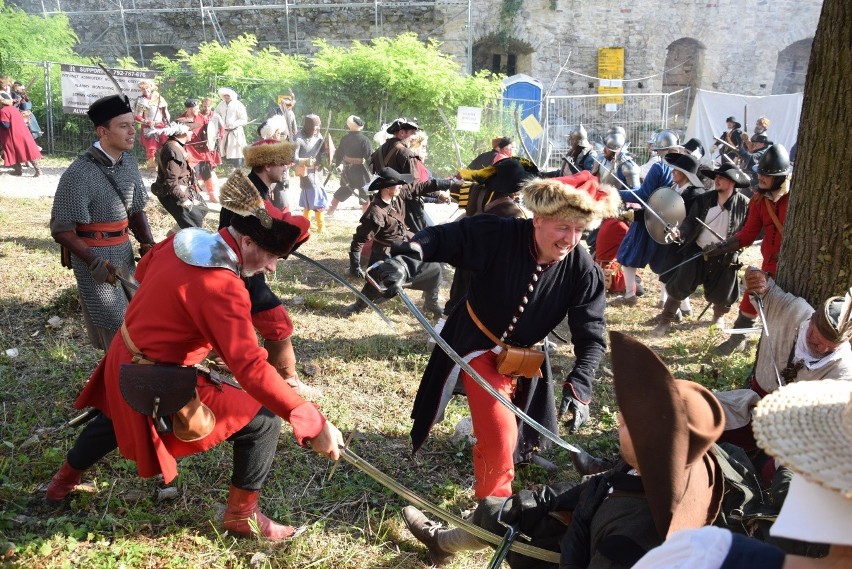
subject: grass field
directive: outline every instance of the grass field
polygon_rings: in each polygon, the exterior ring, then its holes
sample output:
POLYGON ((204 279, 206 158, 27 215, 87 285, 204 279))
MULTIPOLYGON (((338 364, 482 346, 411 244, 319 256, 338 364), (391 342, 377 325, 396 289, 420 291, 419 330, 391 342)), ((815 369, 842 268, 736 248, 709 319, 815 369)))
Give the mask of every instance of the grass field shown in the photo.
MULTIPOLYGON (((221 532, 218 523, 227 493, 231 459, 229 444, 180 461, 180 475, 167 491, 161 479, 138 479, 133 463, 113 454, 83 478, 94 483, 94 492, 77 492, 60 508, 48 508, 43 501, 43 490, 76 436, 72 430, 52 430, 77 414, 71 404, 101 355, 87 344, 72 273, 60 267, 58 248, 48 233, 51 199, 0 198, 0 477, 0 559, 9 566, 30 568, 53 567, 173 567, 414 568, 429 565, 425 551, 406 530, 399 514, 405 502, 345 463, 327 480, 332 463, 296 445, 285 422, 274 466, 260 501, 266 515, 306 529, 300 538, 276 545, 253 539, 236 539, 221 532), (16 349, 17 356, 2 355, 16 349)), ((322 389, 321 410, 347 435, 355 430, 352 450, 424 497, 458 514, 474 506, 469 443, 452 439, 454 424, 467 413, 464 399, 451 402, 445 421, 436 427, 424 450, 410 457, 409 412, 427 358, 425 334, 397 299, 382 305, 399 330, 397 336, 374 314, 365 312, 346 320, 339 313, 354 297, 344 288, 301 260, 281 262, 271 285, 283 300, 296 325, 295 345, 303 380, 322 389)), ((635 308, 607 308, 608 327, 646 339, 680 378, 692 379, 719 390, 742 384, 753 353, 717 358, 709 350, 723 339, 720 332, 708 329, 709 316, 696 323, 705 301, 694 301, 695 316, 676 326, 677 333, 651 341, 647 320, 658 312, 656 283, 649 283, 649 292, 635 308)), ((598 455, 612 457, 617 453, 613 398, 608 355, 597 376, 591 421, 578 434, 564 437, 598 455)), ((331 219, 324 234, 314 236, 299 250, 344 275, 353 223, 331 219)), ((533 466, 518 471, 517 488, 560 479, 577 479, 566 454, 557 448, 542 455, 562 467, 555 476, 533 466)), ((572 364, 570 345, 560 344, 553 362, 559 380, 572 364)), ((156 237, 163 237, 170 224, 153 200, 148 209, 156 237)), ((483 553, 457 556, 451 567, 484 567, 491 555, 483 553)), ((567 338, 566 324, 557 331, 567 338)))

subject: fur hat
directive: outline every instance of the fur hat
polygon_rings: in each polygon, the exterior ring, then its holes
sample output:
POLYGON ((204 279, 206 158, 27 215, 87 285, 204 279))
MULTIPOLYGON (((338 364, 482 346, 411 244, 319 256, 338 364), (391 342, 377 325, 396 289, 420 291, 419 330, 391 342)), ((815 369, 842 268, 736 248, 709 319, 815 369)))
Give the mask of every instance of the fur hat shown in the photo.
POLYGON ((226 95, 230 96, 234 100, 238 100, 238 95, 233 89, 225 87, 217 89, 217 93, 219 97, 223 97, 226 95))
POLYGON ((287 126, 285 116, 279 114, 275 114, 265 120, 258 130, 259 135, 263 139, 273 139, 276 132, 287 132, 287 126))
POLYGON ((618 216, 621 200, 619 194, 613 187, 602 184, 587 170, 574 175, 558 178, 533 179, 523 187, 523 203, 534 215, 567 219, 580 222, 590 229, 598 226, 603 218, 618 216))
POLYGON ((697 528, 712 523, 719 511, 724 490, 722 472, 710 449, 724 430, 724 412, 719 402, 709 390, 694 382, 675 379, 666 366, 651 350, 635 339, 619 332, 610 332, 610 338, 615 392, 619 408, 624 418, 632 441, 648 504, 658 532, 663 538, 680 529, 697 528))
POLYGON ((116 95, 118 94, 100 98, 92 103, 87 111, 87 114, 96 127, 104 124, 114 117, 133 112, 127 95, 116 95))
POLYGON ((255 186, 241 170, 235 170, 222 187, 220 194, 220 200, 223 207, 233 212, 230 225, 242 234, 251 237, 260 247, 269 252, 285 258, 309 238, 309 220, 301 216, 294 216, 278 209, 267 200, 263 199, 255 186))
POLYGON ((488 190, 501 195, 510 195, 520 191, 525 183, 535 178, 539 175, 538 169, 531 161, 517 157, 509 157, 479 170, 459 169, 459 176, 464 180, 474 181, 482 185, 488 190))
POLYGON ((346 121, 347 128, 351 131, 361 131, 364 127, 364 121, 358 117, 354 115, 350 115, 346 121))
POLYGON ((256 142, 250 146, 243 149, 246 167, 253 168, 268 165, 287 165, 295 162, 296 148, 295 144, 284 141, 277 141, 270 139, 265 139, 256 142))

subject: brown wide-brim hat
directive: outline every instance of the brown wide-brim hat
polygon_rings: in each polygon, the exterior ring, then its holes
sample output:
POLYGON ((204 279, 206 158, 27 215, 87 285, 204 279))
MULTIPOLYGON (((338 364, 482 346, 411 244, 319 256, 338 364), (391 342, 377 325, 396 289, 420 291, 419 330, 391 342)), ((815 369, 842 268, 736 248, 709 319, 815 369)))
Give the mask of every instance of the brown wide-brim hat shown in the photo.
POLYGON ((750 179, 747 174, 746 174, 735 165, 728 163, 723 163, 715 170, 707 168, 701 170, 702 174, 707 177, 713 179, 717 177, 723 177, 733 181, 736 188, 745 188, 750 186, 750 179))
POLYGON ((646 496, 656 528, 663 539, 677 530, 700 527, 713 523, 719 511, 724 490, 724 483, 720 467, 710 449, 724 430, 724 412, 719 402, 709 390, 694 382, 675 379, 666 366, 652 350, 631 337, 619 332, 610 332, 615 392, 619 408, 626 423, 633 445, 646 496))

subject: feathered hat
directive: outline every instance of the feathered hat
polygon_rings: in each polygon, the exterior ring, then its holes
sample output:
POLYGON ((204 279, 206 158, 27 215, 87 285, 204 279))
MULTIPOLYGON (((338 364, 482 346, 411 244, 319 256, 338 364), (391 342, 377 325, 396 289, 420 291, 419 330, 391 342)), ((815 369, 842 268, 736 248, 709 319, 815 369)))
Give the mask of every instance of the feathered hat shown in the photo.
POLYGON ((358 117, 354 115, 350 115, 346 121, 347 128, 351 131, 361 131, 364 127, 364 121, 358 117))
POLYGON ((488 190, 501 195, 510 195, 520 191, 524 183, 535 178, 539 175, 539 170, 531 161, 518 157, 509 157, 479 170, 460 169, 458 173, 462 179, 476 182, 482 185, 488 190))
POLYGON ((256 142, 250 146, 244 148, 243 152, 246 166, 252 168, 268 165, 287 165, 295 162, 296 148, 298 147, 292 143, 284 141, 278 141, 270 139, 265 139, 256 142))
POLYGON ((162 129, 154 129, 159 130, 168 137, 179 137, 183 135, 187 135, 192 132, 190 128, 186 124, 178 122, 172 122, 162 129))
POLYGON ((523 187, 523 203, 534 215, 572 220, 583 224, 589 229, 597 227, 604 218, 618 216, 621 199, 615 188, 601 183, 587 170, 574 175, 556 178, 534 179, 523 187))
POLYGON ((242 234, 248 236, 264 250, 285 258, 309 238, 309 221, 301 216, 293 216, 288 212, 283 212, 262 197, 255 186, 241 170, 235 170, 222 187, 220 193, 220 200, 223 207, 233 212, 230 225, 242 234))

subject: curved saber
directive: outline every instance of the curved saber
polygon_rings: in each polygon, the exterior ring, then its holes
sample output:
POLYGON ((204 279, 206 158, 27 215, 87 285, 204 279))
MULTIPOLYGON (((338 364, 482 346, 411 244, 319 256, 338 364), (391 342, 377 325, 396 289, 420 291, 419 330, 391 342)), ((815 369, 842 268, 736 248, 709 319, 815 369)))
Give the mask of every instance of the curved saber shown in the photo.
MULTIPOLYGON (((501 404, 523 421, 543 436, 555 444, 571 452, 577 453, 581 452, 578 448, 571 445, 531 417, 507 399, 485 380, 437 333, 426 318, 401 288, 397 287, 397 294, 408 309, 442 350, 457 364, 478 384, 501 404)), ((371 277, 371 282, 375 283, 371 277)))
MULTIPOLYGON (((636 193, 636 191, 629 187, 622 181, 618 177, 613 175, 612 178, 616 180, 624 189, 632 194, 643 207, 646 210, 660 223, 662 224, 666 231, 666 240, 672 242, 677 242, 678 240, 673 238, 672 231, 678 225, 673 225, 667 222, 644 200, 636 193)), ((593 161, 597 163, 600 168, 607 168, 598 159, 592 156, 593 161)))
MULTIPOLYGON (((340 458, 366 474, 374 480, 416 506, 436 516, 446 522, 453 524, 483 540, 495 545, 503 544, 503 538, 469 522, 456 515, 446 511, 428 501, 384 473, 363 459, 347 448, 340 448, 340 458)), ((516 552, 532 558, 552 563, 558 563, 560 558, 559 553, 520 542, 512 542, 511 549, 516 552)))
POLYGON ((322 264, 301 253, 294 251, 292 255, 312 265, 326 273, 336 281, 352 291, 362 300, 378 315, 384 320, 396 335, 397 331, 392 321, 368 298, 363 293, 341 277, 322 264))

